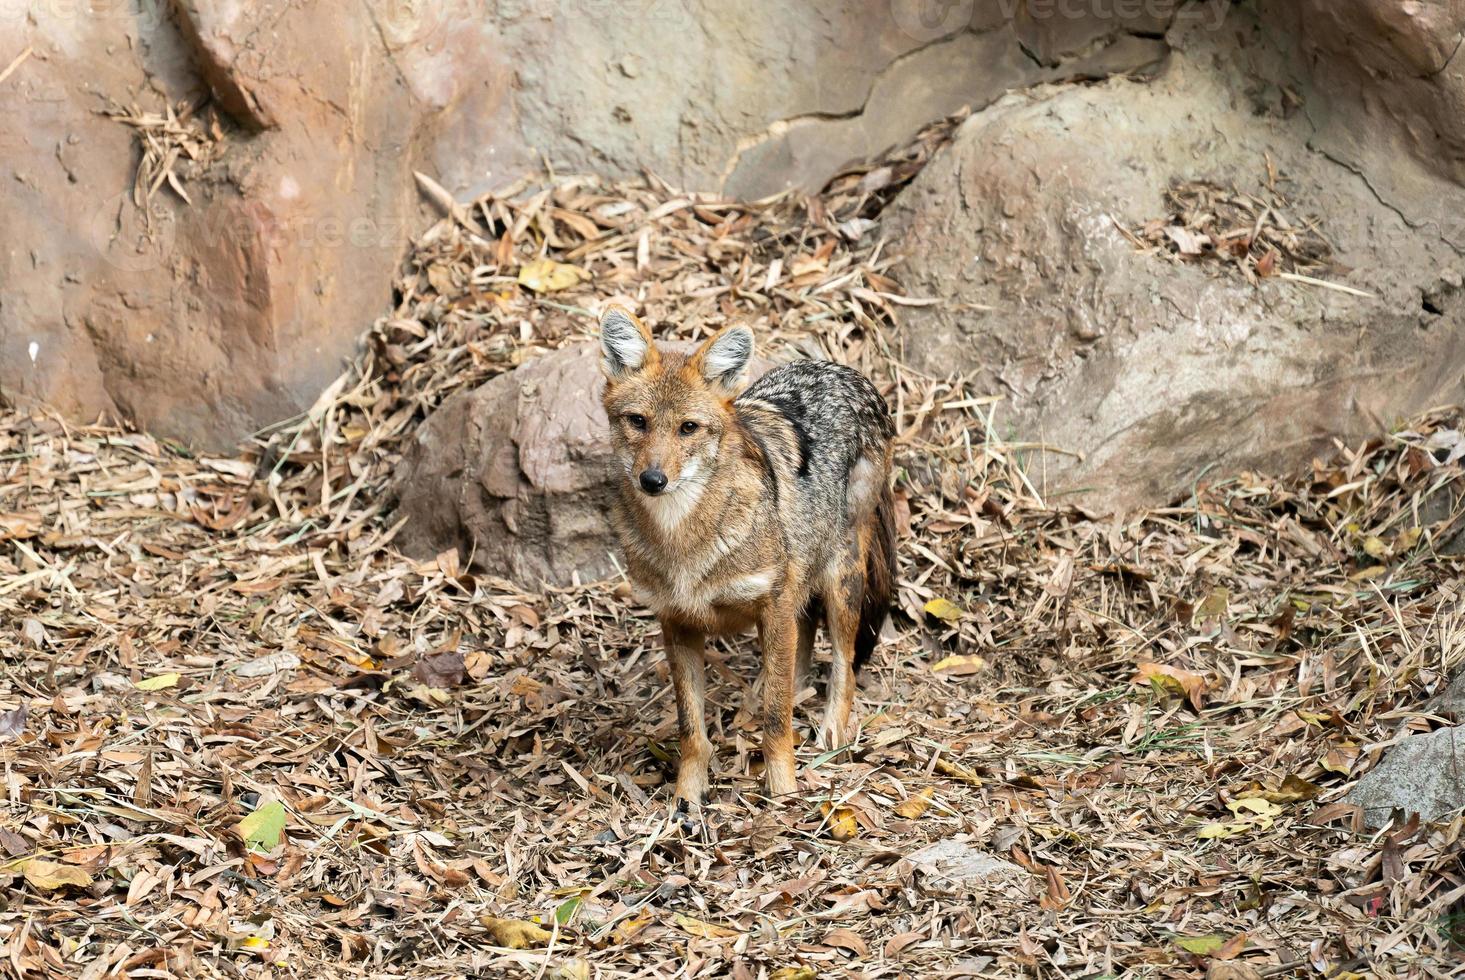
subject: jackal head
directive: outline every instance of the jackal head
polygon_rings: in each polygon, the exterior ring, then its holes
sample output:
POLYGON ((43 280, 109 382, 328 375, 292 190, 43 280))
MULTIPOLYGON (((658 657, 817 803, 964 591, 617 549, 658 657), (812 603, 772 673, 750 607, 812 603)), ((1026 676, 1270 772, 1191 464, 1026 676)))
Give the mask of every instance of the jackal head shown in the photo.
POLYGON ((716 472, 719 453, 734 416, 732 401, 744 387, 754 347, 752 332, 745 326, 726 327, 689 354, 658 350, 646 326, 624 309, 612 305, 602 315, 600 327, 606 385, 603 399, 615 454, 638 497, 648 507, 684 516, 692 507, 716 472))

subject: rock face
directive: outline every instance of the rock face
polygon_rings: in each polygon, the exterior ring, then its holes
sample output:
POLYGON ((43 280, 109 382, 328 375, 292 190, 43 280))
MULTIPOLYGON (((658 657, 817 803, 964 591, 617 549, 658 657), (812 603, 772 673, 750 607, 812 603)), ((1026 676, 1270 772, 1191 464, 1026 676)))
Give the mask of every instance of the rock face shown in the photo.
POLYGON ((954 362, 1008 400, 998 428, 1015 440, 1040 442, 1082 455, 1031 456, 1030 472, 1040 489, 1103 510, 1121 511, 1186 495, 1202 475, 1252 465, 1295 465, 1336 437, 1375 434, 1404 414, 1461 397, 1465 355, 1465 262, 1440 222, 1415 222, 1409 213, 1465 214, 1465 192, 1435 169, 1400 158, 1391 163, 1407 202, 1382 198, 1370 176, 1314 148, 1322 138, 1358 121, 1342 116, 1318 124, 1292 106, 1286 59, 1254 25, 1233 21, 1226 31, 1171 32, 1176 49, 1159 77, 1146 84, 1124 79, 1010 95, 967 121, 949 146, 887 212, 886 229, 908 258, 902 280, 914 294, 944 298, 942 305, 908 313, 902 339, 907 357, 920 366, 945 372, 954 362), (1337 255, 1327 277, 1372 294, 1369 298, 1273 278, 1254 286, 1215 265, 1181 264, 1141 251, 1120 231, 1166 215, 1162 195, 1173 182, 1202 179, 1244 191, 1266 186, 1269 161, 1301 220, 1316 214, 1337 255))
POLYGON ((7 233, 0 259, 0 392, 10 401, 40 400, 80 417, 113 414, 197 444, 227 446, 265 421, 292 415, 338 374, 357 337, 386 307, 407 230, 420 221, 399 119, 413 114, 409 93, 382 64, 365 68, 356 54, 377 43, 371 21, 343 9, 145 1, 138 3, 0 4, 0 63, 29 50, 0 88, 0 109, 9 121, 0 131, 0 221, 7 233), (174 172, 177 189, 165 182, 133 194, 144 149, 174 172), (104 113, 134 109, 155 119, 136 127, 104 113), (213 105, 190 116, 178 106, 200 106, 213 91, 213 105))
POLYGON ((1047 6, 963 2, 936 7, 921 0, 830 0, 793 6, 580 1, 368 0, 358 4, 225 3, 220 0, 100 0, 44 4, 0 3, 0 162, 0 225, 7 231, 0 267, 0 397, 49 403, 79 418, 107 413, 202 446, 229 448, 240 435, 308 407, 373 320, 389 308, 392 276, 411 234, 427 224, 410 172, 424 170, 459 197, 506 183, 550 160, 558 170, 638 175, 645 167, 689 188, 759 196, 790 186, 815 187, 849 159, 875 153, 964 104, 984 105, 1012 85, 1137 68, 1161 58, 1168 5, 1144 4, 1158 17, 1058 16, 1047 6), (174 171, 178 189, 142 168, 146 194, 132 195, 140 160, 147 150, 174 171), (106 113, 133 108, 158 120, 141 130, 106 113), (169 125, 168 106, 184 118, 169 125))
MULTIPOLYGON (((454 546, 476 567, 527 585, 561 585, 613 576, 618 571, 619 545, 608 521, 617 471, 610 454, 608 424, 600 400, 603 385, 598 344, 581 344, 539 356, 477 388, 449 397, 417 431, 398 469, 394 485, 400 514, 408 518, 400 540, 405 551, 425 558, 454 546)), ((756 378, 773 366, 770 361, 755 357, 752 373, 756 378)))
POLYGON ((1366 774, 1350 792, 1347 801, 1363 808, 1365 821, 1371 828, 1386 824, 1396 809, 1405 815, 1418 814, 1422 820, 1436 820, 1449 817, 1465 808, 1465 727, 1457 726, 1407 738, 1388 750, 1382 761, 1366 774))

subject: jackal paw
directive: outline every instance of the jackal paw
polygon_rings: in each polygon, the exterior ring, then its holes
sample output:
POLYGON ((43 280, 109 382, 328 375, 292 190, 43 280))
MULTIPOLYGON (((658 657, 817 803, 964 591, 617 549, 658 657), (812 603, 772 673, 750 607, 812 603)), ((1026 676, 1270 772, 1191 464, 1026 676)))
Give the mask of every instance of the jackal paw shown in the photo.
POLYGON ((853 718, 840 718, 827 715, 823 719, 816 736, 816 745, 822 751, 831 751, 852 745, 858 736, 859 726, 853 718))
POLYGON ((669 815, 674 823, 678 825, 683 833, 687 835, 699 835, 701 831, 701 823, 700 814, 702 801, 690 801, 679 796, 672 801, 669 815))

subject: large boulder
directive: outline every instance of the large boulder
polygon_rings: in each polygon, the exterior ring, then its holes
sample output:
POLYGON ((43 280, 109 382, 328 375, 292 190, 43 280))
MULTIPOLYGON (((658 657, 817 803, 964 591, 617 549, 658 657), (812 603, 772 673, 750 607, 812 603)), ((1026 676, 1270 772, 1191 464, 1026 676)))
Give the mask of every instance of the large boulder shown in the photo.
POLYGON ((7 235, 0 257, 0 398, 51 403, 74 416, 113 415, 202 446, 225 447, 260 425, 298 413, 338 371, 357 339, 390 304, 393 273, 413 231, 428 223, 411 176, 422 170, 459 198, 508 183, 548 161, 560 172, 588 169, 614 176, 652 171, 692 189, 759 196, 788 187, 816 187, 849 159, 877 153, 965 104, 985 105, 1012 85, 1131 69, 1160 59, 1166 46, 1152 35, 1170 7, 1138 19, 1068 9, 1056 17, 1049 2, 928 4, 925 0, 839 0, 749 8, 736 4, 370 0, 357 4, 226 3, 221 0, 115 0, 32 4, 0 1, 0 223, 7 235))
POLYGON ((1173 54, 1158 77, 1144 84, 1126 79, 1013 94, 972 117, 887 213, 885 228, 907 260, 901 278, 912 293, 942 301, 906 314, 901 337, 907 357, 929 371, 968 370, 985 390, 1007 396, 996 429, 1015 441, 1046 444, 1064 452, 1029 454, 1030 473, 1038 489, 1103 510, 1121 511, 1186 495, 1200 478, 1249 466, 1295 465, 1332 440, 1378 433, 1400 416, 1460 397, 1465 359, 1465 262, 1436 222, 1420 224, 1407 215, 1415 207, 1441 216, 1465 213, 1465 190, 1442 175, 1403 156, 1393 166, 1410 174, 1408 208, 1379 196, 1369 176, 1312 148, 1318 133, 1288 76, 1287 49, 1272 44, 1256 22, 1233 21, 1227 30, 1172 31, 1173 54), (1168 213, 1163 195, 1174 183, 1202 179, 1226 188, 1285 196, 1288 222, 1316 221, 1337 252, 1321 277, 1369 296, 1275 278, 1253 284, 1218 260, 1177 263, 1156 249, 1141 250, 1127 232, 1168 213))

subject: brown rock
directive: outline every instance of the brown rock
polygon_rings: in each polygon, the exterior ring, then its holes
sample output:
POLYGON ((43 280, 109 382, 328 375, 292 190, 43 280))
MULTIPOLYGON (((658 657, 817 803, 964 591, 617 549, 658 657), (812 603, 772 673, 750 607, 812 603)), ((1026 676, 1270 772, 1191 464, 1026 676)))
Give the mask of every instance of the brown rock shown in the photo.
MULTIPOLYGON (((1031 456, 1029 472, 1041 490, 1103 510, 1124 510, 1189 494, 1199 478, 1251 466, 1298 466, 1333 438, 1376 433, 1396 418, 1460 397, 1465 310, 1458 288, 1463 261, 1435 224, 1414 226, 1393 203, 1379 200, 1366 178, 1311 149, 1314 129, 1303 113, 1265 112, 1236 95, 1286 64, 1286 50, 1270 49, 1239 21, 1226 31, 1197 30, 1170 39, 1178 46, 1164 71, 1149 84, 1117 79, 1098 85, 1012 95, 965 122, 957 137, 887 212, 886 226, 908 258, 902 276, 912 294, 945 299, 941 306, 907 313, 903 341, 908 358, 933 371, 976 370, 987 390, 1008 396, 997 426, 1019 440, 1047 443, 1082 455, 1031 456), (1337 268, 1324 276, 1373 293, 1373 299, 1271 278, 1255 286, 1214 264, 1180 263, 1139 251, 1115 224, 1133 228, 1166 213, 1161 195, 1175 181, 1204 179, 1243 190, 1265 186, 1268 160, 1281 176, 1296 219, 1317 214, 1337 250, 1337 268)), ((1461 188, 1412 168, 1435 202, 1465 202, 1461 188)))
MULTIPOLYGON (((529 586, 598 580, 616 574, 619 546, 607 520, 616 474, 609 450, 607 423, 600 401, 603 385, 598 344, 585 343, 539 356, 475 389, 449 397, 416 432, 397 471, 394 484, 400 515, 409 518, 399 538, 406 552, 425 558, 455 546, 475 567, 529 586)), ((755 375, 771 366, 759 360, 755 375)))

